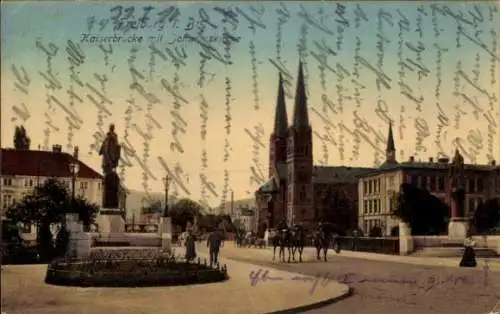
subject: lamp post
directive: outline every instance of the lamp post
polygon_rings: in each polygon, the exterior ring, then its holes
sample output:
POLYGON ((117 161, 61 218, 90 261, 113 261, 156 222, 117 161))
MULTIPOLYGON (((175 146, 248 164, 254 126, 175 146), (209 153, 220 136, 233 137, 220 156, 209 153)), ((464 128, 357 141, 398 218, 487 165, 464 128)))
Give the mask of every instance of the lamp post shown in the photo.
POLYGON ((71 208, 70 207, 70 212, 73 212, 73 208, 75 197, 75 188, 76 180, 79 170, 79 165, 77 161, 74 161, 69 164, 70 172, 72 176, 71 187, 72 185, 71 196, 71 200, 70 204, 71 208))
POLYGON ((168 209, 168 198, 169 184, 170 182, 169 177, 167 174, 163 179, 163 181, 165 189, 165 205, 164 210, 163 217, 167 217, 169 216, 168 209))

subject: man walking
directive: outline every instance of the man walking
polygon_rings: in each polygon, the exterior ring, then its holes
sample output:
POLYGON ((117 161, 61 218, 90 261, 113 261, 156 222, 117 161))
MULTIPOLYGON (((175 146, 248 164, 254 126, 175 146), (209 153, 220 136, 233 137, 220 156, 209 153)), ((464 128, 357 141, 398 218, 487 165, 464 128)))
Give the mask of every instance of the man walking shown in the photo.
POLYGON ((218 261, 218 257, 220 248, 223 247, 223 236, 219 229, 217 229, 211 233, 208 237, 207 242, 207 247, 209 248, 210 262, 210 266, 216 265, 218 261))

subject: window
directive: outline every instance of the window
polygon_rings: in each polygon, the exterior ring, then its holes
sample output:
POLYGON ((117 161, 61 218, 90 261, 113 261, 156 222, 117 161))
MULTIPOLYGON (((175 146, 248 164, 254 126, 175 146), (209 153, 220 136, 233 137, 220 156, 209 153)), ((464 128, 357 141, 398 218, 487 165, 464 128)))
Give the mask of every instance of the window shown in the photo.
POLYGON ((444 178, 443 176, 439 176, 438 179, 438 190, 440 191, 444 191, 445 189, 445 183, 444 178))
POLYGON ((412 175, 411 178, 411 184, 418 187, 418 181, 419 177, 415 175, 412 175))
POLYGON ((430 183, 429 181, 429 191, 432 192, 436 191, 436 177, 432 176, 429 179, 430 183))
POLYGON ((80 182, 80 189, 87 189, 88 187, 88 182, 80 182))
POLYGON ((363 183, 363 195, 367 195, 368 191, 367 183, 365 180, 363 183))
POLYGON ((365 215, 366 214, 368 213, 368 201, 366 200, 364 200, 364 211, 363 209, 365 215))
POLYGON ((3 181, 3 185, 6 186, 12 186, 12 178, 4 178, 3 181))
POLYGON ((394 187, 394 177, 392 176, 390 177, 389 178, 389 188, 393 189, 394 187))
POLYGON ((304 170, 300 170, 298 173, 298 178, 300 182, 307 182, 307 176, 305 171, 304 170))
POLYGON ((372 192, 372 185, 373 181, 371 180, 369 180, 368 183, 368 194, 371 194, 372 192))
POLYGON ((479 192, 483 192, 483 182, 482 178, 477 178, 477 191, 479 192))
POLYGON ((475 205, 475 200, 472 198, 469 199, 469 204, 468 208, 469 206, 468 212, 474 212, 476 208, 475 205))
POLYGON ((14 199, 13 195, 9 194, 4 194, 2 198, 2 207, 3 209, 7 209, 13 204, 14 204, 15 199, 14 199))
POLYGON ((376 213, 378 212, 378 204, 377 200, 374 200, 374 205, 373 203, 374 207, 373 209, 374 213, 376 213))
POLYGON ((470 193, 475 192, 476 188, 475 183, 475 178, 472 178, 468 180, 468 192, 470 193))
POLYGON ((300 201, 305 201, 307 197, 306 187, 304 186, 302 186, 300 191, 299 194, 300 201))
POLYGON ((427 187, 427 177, 425 176, 420 176, 420 186, 422 189, 426 189, 427 187))

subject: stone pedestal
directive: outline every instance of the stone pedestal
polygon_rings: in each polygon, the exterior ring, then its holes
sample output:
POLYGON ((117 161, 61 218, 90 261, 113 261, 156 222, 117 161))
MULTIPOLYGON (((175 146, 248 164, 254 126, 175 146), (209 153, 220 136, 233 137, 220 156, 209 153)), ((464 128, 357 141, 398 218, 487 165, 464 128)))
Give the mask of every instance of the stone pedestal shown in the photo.
POLYGON ((161 217, 160 220, 158 227, 158 234, 161 238, 161 247, 166 250, 171 251, 172 247, 172 235, 171 218, 169 217, 161 217))
POLYGON ((78 214, 66 214, 66 227, 68 231, 69 235, 68 248, 67 254, 72 257, 82 258, 89 257, 91 253, 91 237, 89 233, 84 232, 82 223, 78 221, 78 214))
POLYGON ((411 228, 407 223, 401 222, 399 224, 399 237, 400 251, 400 255, 406 255, 411 254, 414 250, 414 243, 413 238, 411 232, 411 228))
POLYGON ((454 239, 466 239, 468 235, 468 219, 466 218, 452 218, 449 223, 448 230, 448 234, 449 238, 454 239))
POLYGON ((104 234, 123 234, 125 231, 125 223, 122 217, 120 209, 109 209, 103 208, 100 212, 99 233, 104 234))

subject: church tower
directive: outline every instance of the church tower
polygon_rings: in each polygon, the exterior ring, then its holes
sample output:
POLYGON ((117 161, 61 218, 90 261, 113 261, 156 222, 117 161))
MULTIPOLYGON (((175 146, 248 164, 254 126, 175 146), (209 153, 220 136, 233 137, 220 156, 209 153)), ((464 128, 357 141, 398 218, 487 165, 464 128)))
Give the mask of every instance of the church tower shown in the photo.
POLYGON ((396 152, 393 135, 392 126, 392 122, 393 121, 389 122, 389 127, 387 143, 386 152, 386 159, 385 163, 388 164, 396 164, 398 163, 396 159, 396 152))
POLYGON ((299 62, 298 74, 292 124, 288 130, 287 159, 288 177, 287 220, 288 224, 304 222, 304 226, 312 224, 314 219, 313 202, 313 186, 312 184, 313 162, 312 130, 308 116, 307 99, 302 64, 303 63, 299 62))
POLYGON ((288 118, 286 109, 285 96, 282 76, 280 72, 276 106, 273 132, 270 137, 270 146, 269 167, 268 174, 271 179, 274 175, 278 164, 286 164, 287 140, 288 118))

